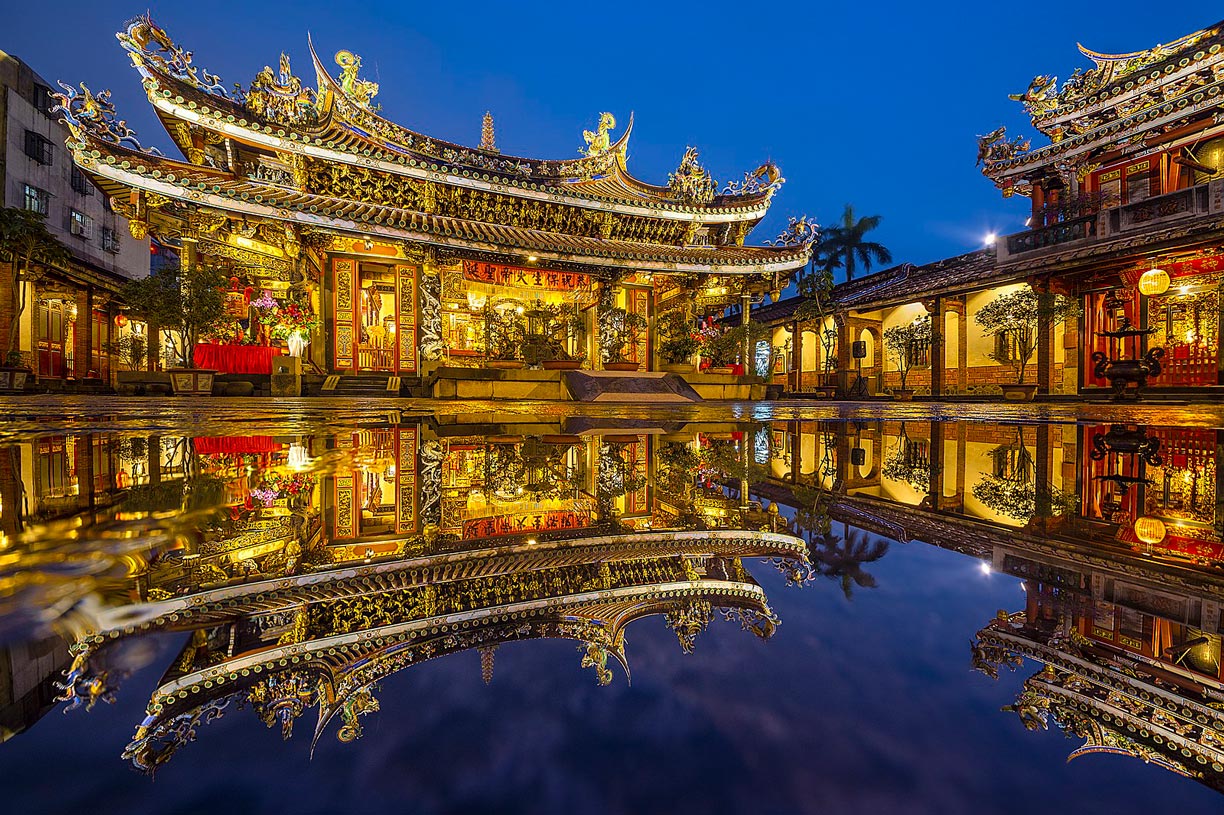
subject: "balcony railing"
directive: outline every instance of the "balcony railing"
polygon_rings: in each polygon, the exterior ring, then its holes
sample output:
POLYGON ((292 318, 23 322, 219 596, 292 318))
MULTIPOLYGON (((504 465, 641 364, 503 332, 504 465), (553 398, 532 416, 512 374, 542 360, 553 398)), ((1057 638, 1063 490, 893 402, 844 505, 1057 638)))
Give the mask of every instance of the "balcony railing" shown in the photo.
POLYGON ((1097 219, 1096 215, 1088 215, 1025 232, 1007 236, 1006 241, 1008 254, 1013 255, 1077 241, 1095 236, 1097 219))
POLYGON ((1078 217, 1054 224, 1007 236, 999 244, 997 250, 1000 263, 1027 254, 1051 250, 1056 247, 1103 242, 1127 233, 1147 230, 1168 222, 1224 213, 1224 179, 1217 179, 1202 185, 1107 209, 1097 214, 1078 217))

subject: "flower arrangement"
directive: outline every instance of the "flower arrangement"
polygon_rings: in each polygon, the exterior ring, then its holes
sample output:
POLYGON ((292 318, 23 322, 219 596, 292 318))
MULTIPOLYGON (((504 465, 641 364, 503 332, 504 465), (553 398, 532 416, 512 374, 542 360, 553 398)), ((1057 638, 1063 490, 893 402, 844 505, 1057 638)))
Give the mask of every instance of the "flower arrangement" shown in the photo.
POLYGON ((287 339, 292 333, 307 337, 318 327, 317 315, 307 306, 289 301, 278 305, 271 312, 264 312, 260 319, 261 323, 269 327, 272 338, 276 340, 287 339))
POLYGON ((308 473, 298 473, 286 476, 273 473, 266 476, 260 486, 250 490, 251 503, 264 507, 272 507, 277 500, 299 495, 308 495, 315 485, 315 477, 308 473))
POLYGON ((278 308, 279 304, 271 295, 269 291, 263 290, 260 297, 251 301, 250 305, 262 312, 273 312, 278 308))

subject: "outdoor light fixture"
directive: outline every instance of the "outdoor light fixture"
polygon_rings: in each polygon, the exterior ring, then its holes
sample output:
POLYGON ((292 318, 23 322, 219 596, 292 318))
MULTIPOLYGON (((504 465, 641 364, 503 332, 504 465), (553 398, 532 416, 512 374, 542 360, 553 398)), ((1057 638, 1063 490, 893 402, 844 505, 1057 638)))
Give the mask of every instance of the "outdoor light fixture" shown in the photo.
POLYGON ((1135 536, 1142 542, 1149 545, 1159 544, 1167 536, 1167 528, 1161 520, 1151 517, 1146 516, 1136 519, 1133 527, 1135 536))
POLYGON ((991 232, 986 235, 984 242, 986 246, 992 246, 996 243, 997 237, 996 233, 991 232))
POLYGON ((1170 288, 1170 278, 1167 272, 1156 267, 1154 260, 1152 267, 1140 277, 1138 286, 1140 293, 1146 296, 1157 296, 1165 293, 1170 288))
POLYGON ((527 259, 529 263, 533 263, 538 260, 537 256, 533 255, 529 255, 527 259))

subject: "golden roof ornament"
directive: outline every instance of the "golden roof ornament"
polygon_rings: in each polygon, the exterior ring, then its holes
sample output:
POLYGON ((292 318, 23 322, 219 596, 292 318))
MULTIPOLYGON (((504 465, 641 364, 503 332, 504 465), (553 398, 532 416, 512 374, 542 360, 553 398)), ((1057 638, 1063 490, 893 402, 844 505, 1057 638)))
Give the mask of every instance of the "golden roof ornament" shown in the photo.
POLYGON ((745 173, 743 182, 732 181, 727 183, 722 192, 723 195, 734 196, 759 195, 771 195, 785 183, 778 166, 773 161, 768 161, 752 171, 745 173))
POLYGON ((1008 160, 1029 150, 1031 145, 1031 140, 1018 136, 1010 141, 1006 138, 1006 127, 1002 126, 988 134, 978 137, 978 147, 977 166, 988 165, 1001 161, 1008 160))
POLYGON ((274 76, 273 69, 267 65, 257 74, 245 96, 245 106, 254 114, 270 120, 289 125, 314 124, 317 120, 316 98, 314 90, 304 86, 302 80, 292 73, 289 55, 281 52, 278 71, 274 76))
POLYGON ((603 154, 609 150, 611 145, 610 131, 616 127, 615 117, 610 112, 602 112, 600 116, 597 130, 593 132, 584 130, 583 136, 587 147, 579 150, 584 156, 592 157, 603 154))
POLYGON ((494 120, 490 111, 486 111, 482 120, 481 137, 479 149, 488 152, 499 153, 495 141, 494 120))
POLYGON ((63 92, 50 94, 55 101, 53 111, 58 112, 75 139, 82 140, 87 133, 105 141, 124 146, 159 157, 162 153, 154 147, 145 148, 139 142, 134 131, 127 125, 126 121, 118 118, 113 104, 110 100, 111 90, 104 90, 94 95, 83 82, 79 90, 61 81, 56 81, 63 92))
POLYGON ((363 107, 370 108, 373 97, 377 95, 379 88, 377 83, 360 79, 361 58, 349 51, 341 50, 335 54, 335 62, 341 68, 340 81, 341 88, 348 97, 363 107))
POLYGON ((699 164, 697 148, 689 146, 686 150, 680 164, 674 173, 669 174, 668 186, 673 198, 692 204, 708 204, 715 196, 716 185, 709 173, 699 164))

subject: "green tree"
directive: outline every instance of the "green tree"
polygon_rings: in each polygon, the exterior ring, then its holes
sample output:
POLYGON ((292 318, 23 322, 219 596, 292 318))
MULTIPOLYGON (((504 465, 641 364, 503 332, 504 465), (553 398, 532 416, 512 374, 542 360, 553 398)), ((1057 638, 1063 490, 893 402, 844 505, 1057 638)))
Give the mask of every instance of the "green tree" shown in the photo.
POLYGON ((867 240, 865 235, 878 227, 882 216, 876 215, 857 218, 852 206, 846 203, 840 222, 835 226, 825 229, 818 249, 819 265, 830 273, 837 268, 845 269, 847 281, 852 280, 859 267, 866 273, 877 263, 883 264, 892 262, 891 252, 880 243, 867 240))
POLYGON ((203 336, 216 329, 225 320, 224 288, 226 284, 226 274, 222 269, 208 265, 199 264, 185 272, 172 266, 148 277, 125 282, 120 295, 135 315, 160 328, 170 331, 171 348, 176 358, 186 367, 194 367, 193 349, 203 336))
POLYGON ((900 375, 900 389, 905 391, 907 377, 917 358, 920 350, 930 345, 932 338, 932 325, 929 315, 924 315, 910 323, 892 326, 884 331, 883 342, 888 354, 896 361, 900 375))
POLYGON ((10 293, 13 314, 7 339, 5 362, 17 350, 21 316, 27 306, 26 289, 20 282, 34 280, 39 276, 38 269, 56 265, 66 266, 70 259, 70 251, 46 228, 44 215, 17 207, 0 208, 0 259, 8 263, 8 272, 3 283, 10 293))
POLYGON ((1060 295, 1041 295, 1026 286, 1014 291, 998 295, 976 313, 974 319, 988 335, 1004 338, 1003 349, 989 354, 990 358, 1013 368, 1017 384, 1023 383, 1027 365, 1036 352, 1040 333, 1055 322, 1075 316, 1080 312, 1076 301, 1060 295))

